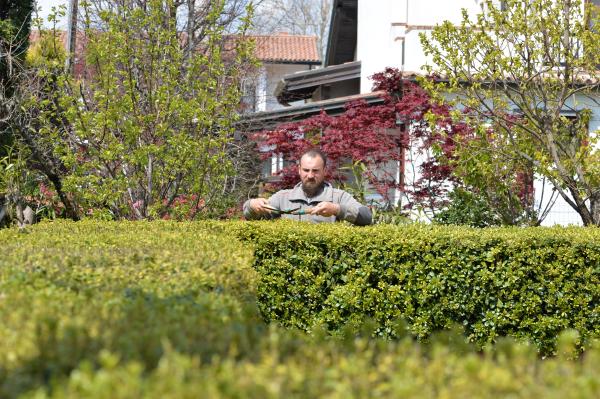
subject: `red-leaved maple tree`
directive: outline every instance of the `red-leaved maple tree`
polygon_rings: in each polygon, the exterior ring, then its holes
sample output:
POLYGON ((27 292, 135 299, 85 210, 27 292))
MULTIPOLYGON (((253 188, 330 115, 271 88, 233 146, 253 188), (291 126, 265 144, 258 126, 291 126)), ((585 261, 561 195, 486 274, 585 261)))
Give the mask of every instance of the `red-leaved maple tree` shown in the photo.
POLYGON ((387 67, 383 72, 373 75, 374 86, 372 90, 382 92, 383 103, 379 105, 369 105, 363 100, 348 102, 345 106, 345 112, 337 116, 331 116, 323 111, 318 115, 299 121, 284 123, 272 130, 260 132, 257 136, 263 149, 269 148, 261 154, 265 159, 279 153, 290 163, 278 173, 279 178, 271 183, 273 189, 294 186, 299 180, 296 162, 305 150, 317 147, 328 155, 327 179, 342 186, 348 183, 349 175, 343 165, 359 165, 365 179, 387 204, 392 204, 391 194, 394 189, 401 189, 407 201, 401 205, 405 207, 421 206, 429 208, 442 206, 453 179, 451 167, 447 161, 452 158, 455 145, 455 136, 468 132, 467 125, 454 123, 450 117, 450 110, 447 106, 434 103, 426 92, 414 82, 404 78, 399 70, 387 67), (414 167, 419 169, 418 177, 410 181, 402 176, 399 180, 390 164, 405 165, 409 148, 412 152, 424 155, 424 160, 414 167), (431 129, 431 120, 435 120, 439 129, 431 129))

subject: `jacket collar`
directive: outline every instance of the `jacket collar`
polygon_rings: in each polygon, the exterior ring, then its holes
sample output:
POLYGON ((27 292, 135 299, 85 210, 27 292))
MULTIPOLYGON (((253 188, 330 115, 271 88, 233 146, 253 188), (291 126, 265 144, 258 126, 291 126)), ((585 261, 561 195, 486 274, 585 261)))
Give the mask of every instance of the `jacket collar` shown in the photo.
POLYGON ((333 188, 330 183, 324 182, 321 189, 318 194, 313 197, 307 197, 302 187, 302 183, 298 183, 289 193, 289 200, 294 201, 292 200, 303 201, 309 203, 316 202, 331 201, 332 197, 332 192, 333 188))

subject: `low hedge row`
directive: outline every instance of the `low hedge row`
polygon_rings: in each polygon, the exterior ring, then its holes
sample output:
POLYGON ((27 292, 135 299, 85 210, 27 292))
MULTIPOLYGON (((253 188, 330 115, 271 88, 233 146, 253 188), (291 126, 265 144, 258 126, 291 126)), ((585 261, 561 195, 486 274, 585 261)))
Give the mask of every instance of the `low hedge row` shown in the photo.
POLYGON ((390 398, 519 398, 572 399, 596 398, 600 396, 600 347, 589 348, 584 357, 576 361, 564 358, 573 355, 573 333, 561 335, 560 356, 541 360, 531 345, 500 342, 493 351, 477 352, 460 350, 460 345, 448 345, 448 339, 461 339, 453 334, 424 346, 406 338, 396 341, 357 338, 346 341, 305 335, 270 327, 260 344, 260 356, 253 360, 230 355, 205 364, 192 357, 167 349, 157 367, 149 372, 144 372, 144 365, 137 362, 121 362, 118 355, 106 352, 101 354, 99 369, 84 362, 64 380, 56 381, 51 390, 42 388, 27 395, 36 399, 53 399, 208 398, 254 398, 258 399, 279 398, 337 398, 341 399, 390 398))
MULTIPOLYGON (((0 283, 0 398, 26 397, 39 398, 175 398, 204 396, 213 398, 316 397, 558 397, 594 398, 600 396, 599 346, 590 339, 584 355, 572 361, 582 337, 592 336, 592 327, 562 334, 554 358, 540 359, 533 345, 497 338, 497 344, 480 351, 462 335, 463 328, 453 317, 439 318, 439 326, 428 327, 427 343, 417 343, 407 332, 418 332, 409 311, 390 321, 379 319, 367 307, 357 308, 368 296, 359 292, 357 280, 376 287, 366 291, 375 297, 379 286, 359 271, 370 266, 366 261, 386 258, 380 253, 363 254, 360 248, 377 248, 376 241, 389 243, 377 251, 390 251, 395 234, 408 235, 413 242, 430 234, 464 235, 465 231, 411 227, 407 230, 374 228, 358 229, 345 226, 311 226, 288 223, 263 223, 87 222, 46 222, 21 232, 11 229, 1 230, 0 283), (332 302, 314 306, 308 315, 301 313, 307 299, 317 298, 314 286, 326 275, 340 279, 327 285, 328 298, 339 300, 338 317, 348 316, 346 320, 318 318, 332 302), (256 305, 257 272, 251 268, 253 248, 259 269, 265 272, 260 287, 262 312, 283 321, 284 314, 293 317, 284 324, 310 327, 312 334, 263 322, 256 305), (288 314, 281 305, 266 306, 275 294, 287 299, 288 314), (353 281, 358 296, 334 296, 353 281), (233 235, 253 240, 253 245, 239 243, 233 235), (450 325, 459 332, 434 330, 450 325), (371 336, 395 335, 396 341, 371 336), (288 273, 286 282, 273 276, 288 273), (298 292, 291 300, 283 293, 298 292), (352 264, 344 273, 339 268, 352 264)), ((593 327, 598 296, 589 295, 587 322, 593 327)), ((584 264, 589 284, 597 282, 597 268, 588 272, 584 264)), ((395 309, 398 303, 390 301, 385 309, 395 309)))
POLYGON ((123 362, 134 361, 142 364, 145 371, 153 369, 161 359, 165 342, 175 350, 207 362, 215 356, 227 356, 232 347, 249 358, 256 355, 255 342, 261 338, 266 328, 256 309, 255 292, 256 273, 251 267, 251 252, 236 241, 201 224, 167 222, 141 223, 81 222, 56 222, 34 225, 23 233, 13 229, 0 230, 1 251, 0 262, 0 398, 9 398, 67 375, 83 361, 97 366, 100 352, 107 351, 117 354, 123 362))
POLYGON ((280 221, 248 223, 236 226, 237 236, 254 243, 255 266, 261 276, 257 291, 260 310, 266 319, 307 330, 318 324, 334 333, 351 324, 359 325, 370 318, 376 324, 375 335, 396 337, 406 324, 413 335, 424 340, 433 332, 457 324, 463 326, 470 341, 481 347, 502 335, 532 340, 543 354, 553 354, 557 334, 564 329, 575 329, 580 333, 580 346, 590 337, 600 335, 600 230, 596 228, 513 228, 480 229, 423 225, 355 227, 342 225, 309 225, 280 221))

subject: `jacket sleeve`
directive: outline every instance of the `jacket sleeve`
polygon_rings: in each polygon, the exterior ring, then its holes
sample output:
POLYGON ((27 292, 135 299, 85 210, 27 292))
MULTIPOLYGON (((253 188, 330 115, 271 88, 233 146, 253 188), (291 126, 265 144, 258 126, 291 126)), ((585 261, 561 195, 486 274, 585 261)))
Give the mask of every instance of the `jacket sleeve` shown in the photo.
MULTIPOLYGON (((250 204, 251 198, 244 203, 243 208, 243 214, 247 220, 272 219, 278 218, 282 215, 276 214, 270 214, 260 215, 256 214, 250 209, 250 204)), ((281 201, 281 196, 279 191, 269 198, 268 202, 272 206, 278 209, 281 209, 280 203, 281 201)))
POLYGON ((361 226, 370 225, 372 222, 372 214, 369 208, 361 204, 348 193, 344 191, 340 197, 339 203, 340 207, 340 212, 338 215, 338 219, 347 221, 356 225, 361 226))

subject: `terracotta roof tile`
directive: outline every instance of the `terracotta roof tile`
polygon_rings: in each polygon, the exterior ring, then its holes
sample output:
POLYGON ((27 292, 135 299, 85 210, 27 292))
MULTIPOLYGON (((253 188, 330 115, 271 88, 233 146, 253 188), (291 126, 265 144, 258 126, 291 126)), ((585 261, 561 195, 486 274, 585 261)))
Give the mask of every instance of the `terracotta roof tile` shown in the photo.
POLYGON ((255 40, 256 50, 256 57, 262 61, 277 62, 293 62, 320 63, 320 58, 317 48, 317 36, 305 36, 284 34, 280 34, 274 35, 255 35, 250 37, 255 40))

